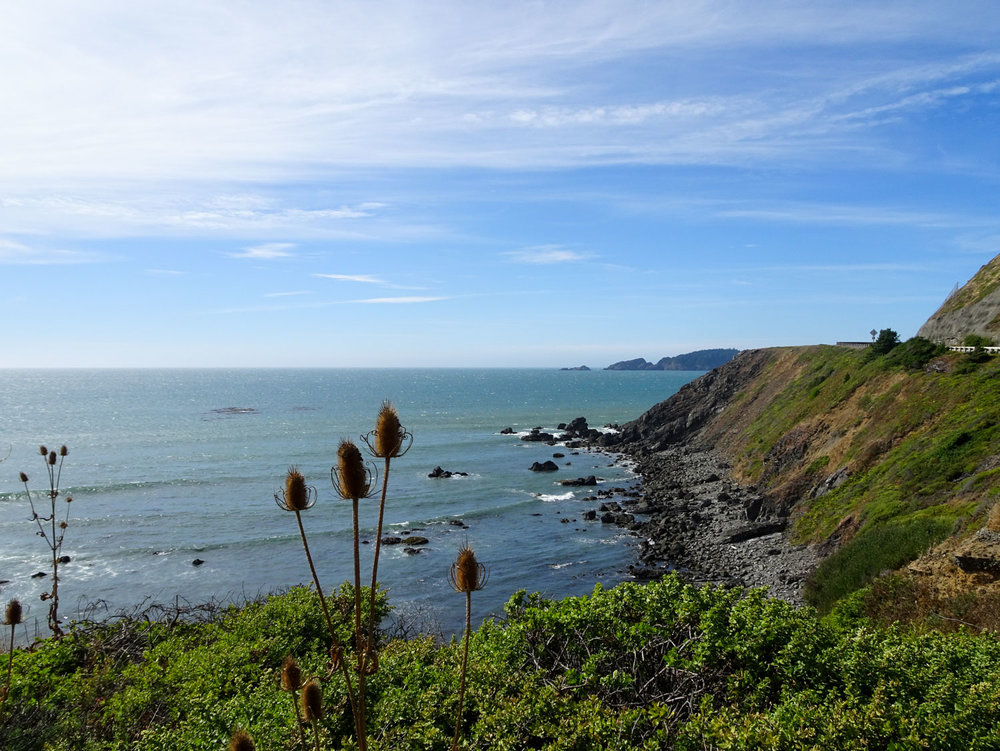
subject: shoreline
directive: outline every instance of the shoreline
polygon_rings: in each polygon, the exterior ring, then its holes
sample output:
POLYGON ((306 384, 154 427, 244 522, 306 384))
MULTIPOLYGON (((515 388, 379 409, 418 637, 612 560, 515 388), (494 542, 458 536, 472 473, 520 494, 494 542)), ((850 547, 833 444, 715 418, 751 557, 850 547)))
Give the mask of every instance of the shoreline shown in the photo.
POLYGON ((681 443, 653 453, 636 444, 617 447, 620 456, 633 463, 642 481, 635 486, 638 491, 621 501, 617 510, 614 503, 602 505, 603 521, 614 523, 639 537, 639 564, 629 566, 628 571, 635 579, 649 581, 675 570, 694 585, 708 583, 752 588, 768 586, 770 596, 803 606, 802 586, 820 558, 814 546, 794 546, 785 536, 786 520, 758 518, 762 497, 754 488, 739 485, 731 479, 731 464, 713 452, 681 443))

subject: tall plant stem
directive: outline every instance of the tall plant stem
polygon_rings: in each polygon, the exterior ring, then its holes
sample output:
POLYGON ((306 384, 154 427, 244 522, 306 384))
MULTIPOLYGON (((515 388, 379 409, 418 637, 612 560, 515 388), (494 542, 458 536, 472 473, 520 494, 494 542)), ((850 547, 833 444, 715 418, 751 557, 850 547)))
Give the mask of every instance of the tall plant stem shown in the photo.
MULTIPOLYGON (((63 635, 58 618, 58 584, 59 580, 58 573, 58 554, 60 547, 57 543, 52 544, 52 555, 53 577, 48 618, 50 629, 57 638, 63 635)), ((52 538, 55 542, 56 527, 55 518, 55 498, 53 495, 52 504, 52 538)))
POLYGON ((460 735, 463 703, 466 681, 466 672, 469 648, 471 625, 471 591, 466 591, 466 617, 463 654, 461 666, 460 688, 458 708, 456 718, 456 727, 453 742, 452 751, 457 751, 460 735))
POLYGON ((369 649, 374 649, 374 634, 377 576, 382 540, 383 523, 390 465, 390 457, 386 455, 383 476, 383 480, 379 508, 374 556, 372 571, 369 603, 368 644, 369 649))
MULTIPOLYGON (((297 509, 295 512, 306 556, 321 605, 330 634, 332 648, 341 653, 339 663, 344 676, 348 695, 355 721, 356 729, 360 730, 362 726, 360 725, 361 719, 355 699, 348 665, 335 631, 313 561, 302 522, 300 513, 297 509)), ((365 746, 362 745, 362 751, 365 751, 365 746)))
POLYGON ((366 751, 366 710, 365 677, 369 655, 364 643, 364 636, 361 629, 361 592, 359 514, 359 498, 352 498, 353 532, 354 573, 355 583, 354 589, 355 605, 355 629, 357 660, 358 684, 358 699, 359 717, 357 726, 358 742, 361 751, 366 751))
POLYGON ((296 724, 299 730, 303 751, 308 751, 307 741, 305 731, 304 731, 302 719, 299 712, 299 702, 296 690, 292 690, 290 694, 293 704, 293 708, 296 724))

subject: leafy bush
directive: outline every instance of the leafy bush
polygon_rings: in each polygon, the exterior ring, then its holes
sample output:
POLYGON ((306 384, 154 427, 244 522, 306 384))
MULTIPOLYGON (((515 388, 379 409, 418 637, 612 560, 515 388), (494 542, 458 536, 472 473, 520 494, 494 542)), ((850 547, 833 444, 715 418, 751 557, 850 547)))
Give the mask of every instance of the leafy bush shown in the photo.
POLYGON ((917 336, 912 338, 893 348, 886 356, 886 364, 901 367, 907 370, 920 370, 931 360, 944 354, 948 350, 944 345, 936 344, 925 338, 917 336))
POLYGON ((962 344, 963 346, 981 348, 995 346, 995 341, 990 338, 976 334, 969 334, 964 337, 962 344))
MULTIPOLYGON (((857 613, 839 612, 836 621, 767 597, 766 592, 684 585, 673 575, 646 586, 630 583, 557 602, 518 592, 507 605, 505 621, 485 623, 471 639, 462 749, 704 749, 880 748, 991 749, 1000 744, 1000 643, 990 635, 916 633, 898 627, 874 628, 857 613)), ((11 711, 0 723, 0 747, 14 751, 222 749, 235 726, 247 728, 260 749, 299 748, 299 734, 278 680, 282 654, 297 652, 304 677, 328 670, 326 624, 313 591, 299 588, 242 608, 217 611, 201 622, 146 622, 140 618, 75 630, 62 641, 51 640, 17 652, 11 711)), ((441 645, 423 637, 380 644, 379 669, 368 682, 369 749, 450 749, 462 649, 456 641, 441 645)), ((324 683, 325 718, 317 723, 323 748, 356 748, 347 696, 336 674, 324 683)), ((329 600, 345 638, 350 637, 353 594, 348 587, 329 600)))
POLYGON ((954 525, 953 517, 917 516, 902 520, 866 527, 836 552, 822 561, 806 583, 805 595, 807 600, 822 611, 829 611, 837 600, 863 587, 884 571, 896 569, 913 560, 947 535, 954 525))

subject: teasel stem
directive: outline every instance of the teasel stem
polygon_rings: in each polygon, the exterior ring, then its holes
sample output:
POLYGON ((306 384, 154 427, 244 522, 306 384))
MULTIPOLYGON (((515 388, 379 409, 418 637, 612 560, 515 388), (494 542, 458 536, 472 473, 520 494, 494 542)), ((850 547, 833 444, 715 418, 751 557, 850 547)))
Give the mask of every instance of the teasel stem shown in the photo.
POLYGON ((282 663, 280 684, 283 691, 289 692, 293 705, 293 712, 299 732, 303 751, 308 751, 308 745, 299 708, 298 690, 301 683, 301 674, 296 661, 289 654, 282 663))
POLYGON ((456 717, 456 724, 452 748, 452 751, 457 751, 459 740, 462 721, 462 713, 466 681, 466 674, 470 640, 471 622, 471 590, 465 592, 466 598, 466 615, 464 641, 464 646, 461 667, 460 687, 458 707, 456 717))
POLYGON ((386 455, 384 463, 383 479, 378 514, 377 527, 369 600, 369 618, 367 638, 367 645, 369 650, 374 650, 374 635, 377 574, 382 542, 383 524, 391 457, 386 455))
POLYGON ((13 599, 8 602, 5 611, 5 624, 10 624, 11 630, 9 651, 8 668, 5 684, 0 692, 0 713, 6 701, 10 688, 12 676, 13 658, 16 626, 22 622, 22 607, 19 600, 13 599))
POLYGON ((299 731, 303 751, 308 751, 308 745, 303 725, 304 724, 299 711, 299 701, 297 691, 292 691, 290 694, 292 700, 295 719, 295 721, 299 731))
POLYGON ((462 721, 462 712, 466 682, 466 675, 471 627, 471 593, 484 588, 488 580, 488 572, 484 565, 478 562, 472 548, 466 543, 460 550, 456 560, 452 565, 449 572, 449 577, 454 590, 466 594, 466 616, 463 653, 461 669, 459 700, 452 751, 457 751, 462 721))
POLYGON ((366 663, 369 658, 369 650, 365 649, 364 638, 361 628, 361 595, 359 513, 359 499, 355 497, 352 501, 354 569, 355 581, 354 591, 355 605, 355 632, 356 640, 358 684, 360 716, 358 722, 358 740, 360 749, 366 749, 366 701, 365 696, 367 667, 366 663))
MULTIPOLYGON (((320 582, 314 564, 308 544, 306 535, 301 519, 301 514, 298 509, 294 509, 306 556, 331 638, 331 651, 343 652, 336 634, 320 582)), ((349 668, 345 659, 338 660, 345 679, 347 693, 355 719, 356 727, 359 727, 359 717, 358 706, 355 700, 349 668)), ((362 746, 362 751, 366 748, 362 746)))
POLYGON ((368 648, 374 652, 374 634, 377 575, 381 549, 384 514, 387 492, 390 463, 392 458, 403 456, 412 445, 413 436, 400 423, 398 412, 389 400, 383 400, 377 417, 375 429, 362 437, 372 456, 384 459, 384 469, 378 516, 377 530, 372 570, 369 607, 368 640, 368 648))

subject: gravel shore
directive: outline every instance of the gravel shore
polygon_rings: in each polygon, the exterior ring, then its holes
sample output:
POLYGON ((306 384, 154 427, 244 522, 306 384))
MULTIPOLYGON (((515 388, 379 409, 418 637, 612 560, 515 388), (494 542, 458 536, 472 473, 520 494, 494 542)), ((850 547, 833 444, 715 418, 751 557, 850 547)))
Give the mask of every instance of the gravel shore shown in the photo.
POLYGON ((618 504, 607 504, 602 519, 630 529, 641 538, 640 549, 641 565, 633 566, 630 571, 638 579, 653 579, 674 568, 694 583, 713 583, 751 587, 768 586, 771 595, 801 605, 803 582, 819 560, 812 546, 793 546, 785 539, 785 520, 760 518, 761 497, 754 489, 741 486, 732 481, 729 464, 714 453, 679 444, 652 454, 625 450, 625 457, 631 457, 642 477, 639 494, 618 504))

